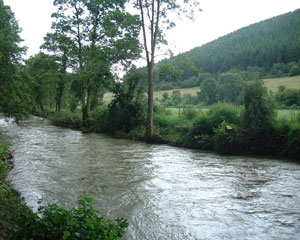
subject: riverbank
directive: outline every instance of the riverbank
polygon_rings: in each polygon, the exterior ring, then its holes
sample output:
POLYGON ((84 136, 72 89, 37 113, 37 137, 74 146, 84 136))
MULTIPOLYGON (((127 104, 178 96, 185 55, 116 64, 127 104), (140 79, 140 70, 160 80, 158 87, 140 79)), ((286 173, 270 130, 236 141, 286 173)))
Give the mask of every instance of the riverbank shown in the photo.
MULTIPOLYGON (((293 119, 278 119, 274 117, 271 119, 266 119, 265 123, 261 124, 261 120, 257 121, 253 120, 249 128, 244 127, 243 110, 236 106, 222 103, 212 106, 210 110, 201 112, 190 109, 185 109, 179 114, 174 114, 166 109, 159 109, 154 112, 154 134, 153 143, 159 143, 168 144, 172 146, 213 151, 221 154, 236 155, 245 155, 264 156, 281 157, 299 160, 300 152, 300 117, 295 115, 293 119)), ((122 125, 124 120, 120 118, 117 123, 115 119, 110 119, 107 107, 103 106, 91 113, 91 116, 84 127, 81 120, 80 113, 63 112, 54 114, 50 118, 53 124, 57 126, 66 127, 87 132, 93 132, 106 134, 115 137, 142 141, 146 141, 144 124, 139 124, 138 126, 127 129, 126 124, 122 125)), ((262 114, 261 119, 265 118, 262 114)))
POLYGON ((9 150, 9 145, 4 141, 0 134, 0 240, 14 240, 25 239, 38 240, 42 239, 46 240, 61 239, 88 239, 92 240, 109 239, 120 239, 124 234, 129 224, 125 218, 117 218, 112 220, 104 218, 100 211, 94 208, 92 204, 93 198, 89 197, 85 191, 82 197, 78 199, 77 206, 71 207, 67 210, 55 204, 51 204, 37 209, 35 213, 30 207, 26 206, 25 202, 20 195, 6 179, 8 171, 13 167, 12 154, 9 150))
POLYGON ((19 213, 25 209, 28 209, 20 195, 12 186, 7 180, 6 182, 6 176, 8 172, 13 166, 12 158, 12 154, 9 150, 8 144, 5 141, 0 134, 0 240, 9 239, 10 233, 13 231, 16 224, 16 220, 19 213))

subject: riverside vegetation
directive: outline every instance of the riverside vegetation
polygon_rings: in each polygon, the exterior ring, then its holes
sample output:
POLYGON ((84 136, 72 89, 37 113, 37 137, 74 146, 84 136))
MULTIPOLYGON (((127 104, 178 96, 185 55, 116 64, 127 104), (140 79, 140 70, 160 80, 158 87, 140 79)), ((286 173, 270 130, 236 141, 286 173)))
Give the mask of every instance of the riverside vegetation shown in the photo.
MULTIPOLYGON (((154 58, 147 61, 148 71, 144 68, 137 69, 131 62, 138 59, 142 51, 138 38, 141 26, 145 29, 146 23, 140 19, 144 12, 152 12, 158 19, 151 19, 152 51, 154 57, 156 43, 164 43, 164 30, 175 25, 167 21, 161 26, 159 17, 167 18, 169 9, 185 12, 184 4, 175 4, 175 1, 153 1, 153 4, 145 4, 141 1, 130 1, 141 13, 141 17, 126 12, 125 1, 98 0, 92 1, 54 0, 54 5, 58 7, 53 16, 52 31, 46 34, 41 50, 46 50, 22 62, 22 57, 26 49, 21 46, 20 29, 11 9, 0 0, 0 112, 6 117, 11 117, 19 121, 31 114, 48 117, 57 125, 79 129, 85 132, 92 131, 110 134, 115 136, 155 142, 167 143, 177 146, 213 150, 226 154, 259 154, 291 157, 297 159, 300 152, 300 118, 298 114, 291 119, 276 119, 275 109, 280 107, 297 109, 300 105, 299 90, 280 86, 277 93, 268 93, 259 79, 273 77, 300 76, 300 52, 297 45, 299 28, 297 21, 299 10, 245 28, 188 53, 173 57, 155 65, 154 58), (174 88, 198 87, 200 91, 194 96, 188 94, 181 96, 180 92, 174 88), (160 90, 172 89, 172 95, 164 94, 162 99, 152 99, 153 89, 160 90), (113 73, 114 66, 122 66, 127 72, 121 80, 113 73), (173 114, 165 107, 178 106, 184 107, 180 115, 173 114), (112 92, 113 98, 109 104, 103 103, 103 95, 107 92, 112 92), (209 106, 209 111, 197 111, 187 105, 209 106), (145 93, 148 84, 148 103, 145 93), (154 104, 154 116, 151 115, 154 104)), ((79 206, 67 211, 54 204, 39 210, 36 214, 24 205, 18 193, 6 182, 8 146, 1 141, 0 146, 0 215, 0 239, 114 239, 123 235, 128 223, 125 219, 105 220, 91 205, 92 199, 86 195, 78 202, 79 206)), ((193 8, 199 2, 195 0, 188 0, 183 3, 193 8)))
MULTIPOLYGON (((166 143, 176 146, 218 151, 217 152, 225 154, 256 154, 280 156, 284 156, 297 159, 300 152, 300 114, 296 114, 289 118, 277 117, 271 98, 267 96, 267 91, 261 82, 255 82, 246 86, 243 93, 243 99, 244 105, 236 105, 232 103, 217 103, 210 106, 208 110, 199 110, 189 107, 183 108, 180 114, 175 114, 168 109, 160 105, 156 105, 154 109, 154 118, 155 142, 166 143)), ((52 121, 55 125, 80 129, 84 131, 92 131, 110 134, 118 137, 122 137, 140 140, 145 140, 144 129, 145 115, 142 98, 140 101, 132 96, 132 91, 120 95, 127 99, 124 103, 124 98, 116 99, 108 105, 103 105, 98 107, 92 112, 88 122, 88 126, 83 127, 79 113, 69 111, 56 113, 51 117, 52 121)))
POLYGON ((93 199, 84 193, 82 198, 78 200, 78 206, 68 210, 54 204, 44 207, 39 208, 38 212, 33 212, 31 208, 27 207, 17 191, 5 180, 7 172, 12 166, 10 159, 12 156, 8 150, 10 146, 0 137, 0 239, 31 239, 35 240, 48 239, 87 239, 91 240, 102 239, 100 240, 116 239, 124 235, 125 230, 128 226, 126 219, 120 218, 113 220, 106 219, 101 215, 99 211, 93 208, 92 203, 93 199))

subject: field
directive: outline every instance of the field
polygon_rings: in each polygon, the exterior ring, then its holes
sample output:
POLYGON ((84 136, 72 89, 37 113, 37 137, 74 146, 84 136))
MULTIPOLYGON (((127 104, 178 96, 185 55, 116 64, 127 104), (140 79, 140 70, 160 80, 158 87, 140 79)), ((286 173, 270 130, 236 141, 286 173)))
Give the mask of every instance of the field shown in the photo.
MULTIPOLYGON (((265 85, 268 89, 270 91, 276 92, 281 85, 291 89, 300 89, 300 76, 296 76, 292 77, 276 78, 264 79, 263 81, 265 85)), ((183 95, 189 93, 193 96, 196 96, 198 91, 200 91, 200 87, 195 87, 193 88, 185 88, 169 90, 159 91, 155 91, 154 94, 154 98, 155 100, 160 99, 158 100, 162 99, 162 95, 165 91, 166 92, 171 96, 173 91, 178 89, 181 93, 181 95, 183 95)), ((111 93, 106 93, 104 96, 104 101, 106 102, 110 102, 113 96, 111 93)))
POLYGON ((264 79, 263 81, 265 85, 268 89, 270 92, 270 90, 274 92, 278 91, 279 86, 285 86, 286 88, 295 89, 300 89, 300 76, 296 76, 292 77, 276 78, 264 79))

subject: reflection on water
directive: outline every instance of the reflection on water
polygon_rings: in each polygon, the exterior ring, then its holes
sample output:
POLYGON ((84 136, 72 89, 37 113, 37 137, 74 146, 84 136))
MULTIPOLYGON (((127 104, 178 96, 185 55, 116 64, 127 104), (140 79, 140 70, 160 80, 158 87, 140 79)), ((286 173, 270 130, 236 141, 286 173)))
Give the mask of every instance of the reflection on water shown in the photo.
POLYGON ((10 173, 9 178, 25 199, 28 204, 36 208, 37 200, 41 198, 50 203, 56 202, 67 207, 73 206, 82 192, 87 191, 95 200, 95 205, 102 210, 104 215, 114 218, 118 216, 128 218, 130 225, 125 239, 271 239, 300 239, 300 165, 292 162, 258 158, 221 156, 205 152, 176 148, 164 145, 149 145, 144 143, 110 138, 99 134, 86 134, 68 129, 64 129, 49 125, 48 121, 38 118, 32 118, 20 126, 0 120, 0 129, 10 140, 15 153, 15 167, 10 173))

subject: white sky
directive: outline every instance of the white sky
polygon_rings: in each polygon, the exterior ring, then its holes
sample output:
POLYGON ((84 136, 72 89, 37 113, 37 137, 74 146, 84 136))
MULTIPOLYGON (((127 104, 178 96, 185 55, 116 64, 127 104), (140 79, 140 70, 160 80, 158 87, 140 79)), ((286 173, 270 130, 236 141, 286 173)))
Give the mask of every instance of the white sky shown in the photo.
MULTIPOLYGON (((166 35, 169 42, 169 48, 176 54, 187 51, 195 47, 198 47, 219 37, 243 27, 269 18, 295 10, 300 7, 300 0, 200 0, 200 7, 204 10, 196 15, 194 22, 186 21, 177 22, 177 26, 166 35)), ((39 52, 39 47, 43 42, 43 38, 51 27, 51 13, 55 10, 52 4, 53 0, 4 0, 5 5, 9 5, 15 14, 20 26, 23 30, 21 36, 24 40, 24 45, 28 47, 27 56, 33 55, 39 52)))

